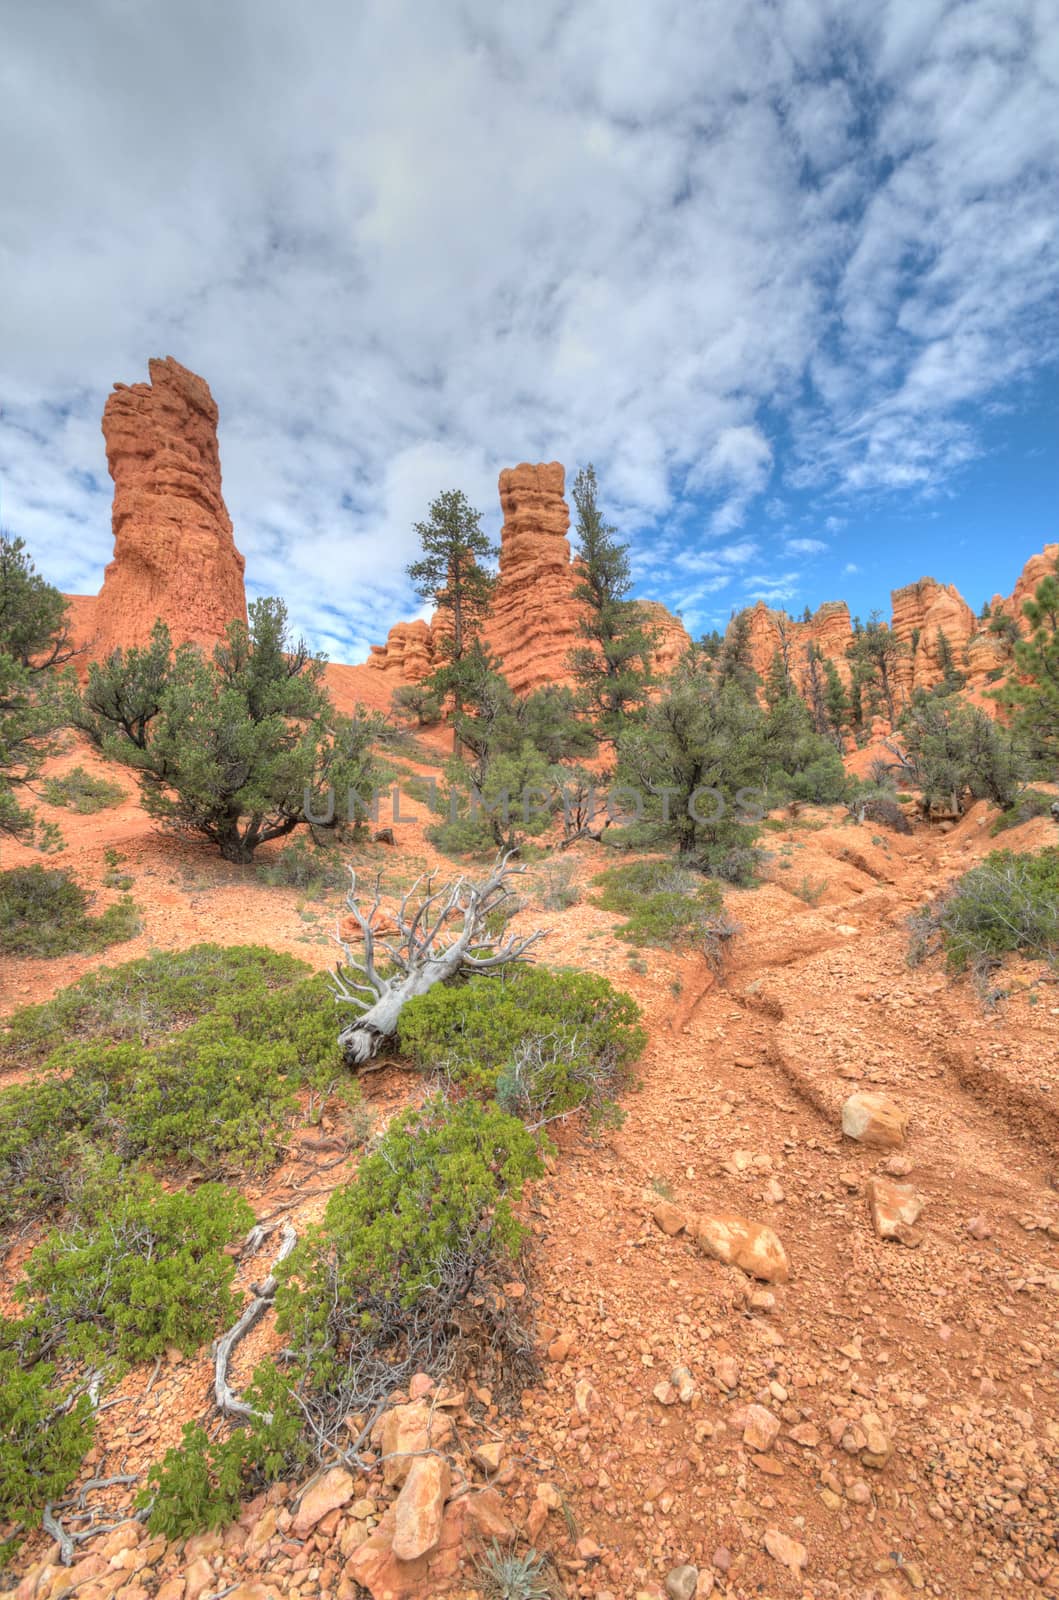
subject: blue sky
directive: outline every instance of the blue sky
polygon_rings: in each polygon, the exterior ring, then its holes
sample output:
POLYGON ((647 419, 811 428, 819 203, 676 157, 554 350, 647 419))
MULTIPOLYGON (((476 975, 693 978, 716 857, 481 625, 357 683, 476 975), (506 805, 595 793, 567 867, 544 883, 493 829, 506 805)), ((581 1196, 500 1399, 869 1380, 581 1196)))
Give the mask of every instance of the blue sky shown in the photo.
POLYGON ((438 490, 460 485, 498 530, 497 471, 522 459, 596 463, 608 512, 632 544, 639 588, 705 629, 757 595, 796 611, 841 596, 863 615, 924 573, 957 583, 973 605, 1011 587, 1028 554, 1056 536, 1056 291, 1059 281, 1059 21, 1049 0, 539 0, 533 7, 460 0, 425 7, 410 0, 317 0, 310 15, 279 0, 88 0, 76 7, 44 0, 7 18, 0 70, 0 143, 19 155, 0 168, 0 518, 29 542, 47 576, 72 592, 94 592, 110 553, 109 490, 98 420, 111 382, 143 380, 148 356, 171 354, 206 376, 220 405, 224 487, 253 592, 283 593, 298 627, 336 659, 355 659, 417 605, 402 572, 414 552, 413 525, 438 490))

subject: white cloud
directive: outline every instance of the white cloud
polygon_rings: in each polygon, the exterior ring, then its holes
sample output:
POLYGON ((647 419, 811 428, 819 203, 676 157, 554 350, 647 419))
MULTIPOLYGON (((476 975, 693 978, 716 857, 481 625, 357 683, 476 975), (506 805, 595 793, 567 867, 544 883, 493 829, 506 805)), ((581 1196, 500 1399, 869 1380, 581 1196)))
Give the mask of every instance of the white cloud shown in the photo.
POLYGON ((0 301, 6 311, 0 465, 4 524, 27 537, 46 573, 74 591, 96 589, 110 553, 109 488, 97 424, 111 381, 143 379, 148 355, 171 353, 207 377, 220 404, 225 491, 254 590, 282 590, 298 625, 348 660, 418 604, 403 575, 415 521, 438 490, 460 484, 497 531, 496 473, 521 459, 596 462, 610 515, 635 540, 640 588, 673 599, 681 581, 714 580, 759 554, 755 515, 793 515, 792 493, 933 495, 982 448, 972 409, 1056 351, 1044 311, 1059 275, 1059 219, 1048 195, 1059 127, 1054 18, 1032 0, 889 0, 863 9, 805 0, 749 9, 718 0, 546 0, 531 8, 319 0, 312 21, 278 0, 91 2, 78 7, 22 6, 7 21, 0 70, 0 141, 21 154, 0 169, 0 301))
POLYGON ((785 549, 790 554, 811 555, 818 554, 827 550, 828 546, 825 541, 809 538, 795 538, 786 540, 785 549))
POLYGON ((844 575, 854 575, 859 573, 862 569, 855 563, 849 562, 844 565, 842 570, 844 575))

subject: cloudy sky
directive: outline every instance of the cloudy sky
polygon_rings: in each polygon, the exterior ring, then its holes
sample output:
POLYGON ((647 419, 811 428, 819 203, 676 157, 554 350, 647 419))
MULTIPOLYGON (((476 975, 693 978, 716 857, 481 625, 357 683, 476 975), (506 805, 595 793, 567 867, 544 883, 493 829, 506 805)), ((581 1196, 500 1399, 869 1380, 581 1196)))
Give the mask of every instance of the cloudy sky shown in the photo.
POLYGON ((3 527, 26 538, 47 576, 71 592, 94 592, 110 553, 109 486, 98 420, 112 380, 144 380, 148 356, 171 354, 207 377, 220 406, 224 488, 253 592, 285 594, 296 622, 337 659, 356 659, 417 603, 403 578, 416 520, 439 489, 461 486, 498 529, 497 470, 524 459, 596 464, 609 514, 633 544, 639 591, 679 609, 691 628, 708 627, 756 596, 797 609, 842 595, 863 613, 924 571, 959 584, 973 604, 1012 584, 1027 554, 1057 534, 1055 293, 1059 279, 1059 5, 1050 0, 440 0, 180 0, 40 0, 6 8, 0 70, 0 512, 3 527))

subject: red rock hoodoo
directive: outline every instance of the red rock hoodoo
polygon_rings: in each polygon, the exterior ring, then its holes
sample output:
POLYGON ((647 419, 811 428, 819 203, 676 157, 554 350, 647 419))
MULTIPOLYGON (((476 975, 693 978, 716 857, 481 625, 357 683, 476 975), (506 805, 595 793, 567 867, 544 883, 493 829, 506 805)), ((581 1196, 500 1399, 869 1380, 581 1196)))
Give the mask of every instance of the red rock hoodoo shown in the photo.
POLYGON ((435 648, 431 627, 424 619, 417 619, 411 622, 398 623, 391 627, 384 645, 371 647, 367 666, 391 677, 395 685, 416 683, 427 677, 434 667, 435 648))
MULTIPOLYGON (((548 684, 570 684, 569 655, 586 641, 579 629, 581 607, 574 594, 579 579, 567 536, 571 519, 564 495, 565 472, 559 462, 520 465, 500 472, 499 491, 504 518, 501 534, 498 581, 483 638, 515 691, 522 696, 548 684)), ((373 646, 367 666, 388 676, 394 684, 417 682, 431 671, 437 652, 436 628, 420 623, 400 623, 390 630, 385 646, 373 646)), ((691 640, 682 624, 659 602, 643 602, 650 626, 657 632, 657 643, 652 664, 659 676, 668 674, 691 640)))
POLYGON ((485 642, 501 662, 511 687, 520 695, 548 683, 569 681, 567 662, 571 650, 579 644, 578 607, 572 595, 576 582, 567 535, 571 516, 564 496, 564 468, 559 462, 534 464, 524 463, 500 473, 499 490, 504 517, 499 560, 500 570, 491 616, 485 628, 485 642))
POLYGON ((109 468, 115 487, 113 506, 114 557, 108 566, 92 617, 93 653, 100 656, 115 648, 145 644, 157 618, 167 623, 175 644, 190 640, 210 650, 233 619, 245 619, 244 561, 234 542, 232 526, 222 495, 217 430, 218 410, 206 382, 171 358, 149 361, 150 383, 118 384, 106 403, 102 424, 109 468))

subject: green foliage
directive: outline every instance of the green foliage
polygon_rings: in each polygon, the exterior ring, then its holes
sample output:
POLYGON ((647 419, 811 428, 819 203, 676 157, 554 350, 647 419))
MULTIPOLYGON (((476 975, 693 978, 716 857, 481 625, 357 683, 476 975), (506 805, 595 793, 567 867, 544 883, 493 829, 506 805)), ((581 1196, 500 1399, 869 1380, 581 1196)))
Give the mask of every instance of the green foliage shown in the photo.
POLYGON ((590 464, 577 473, 571 490, 576 510, 576 544, 579 578, 573 597, 584 607, 578 626, 585 643, 570 654, 569 667, 580 687, 579 698, 599 739, 615 745, 623 728, 642 713, 651 679, 650 661, 657 634, 650 626, 645 608, 629 598, 632 582, 627 545, 617 539, 616 530, 604 521, 598 505, 598 486, 594 467, 590 464))
POLYGON ((499 1085, 505 1071, 520 1052, 535 1052, 543 1043, 562 1046, 555 1076, 565 1075, 566 1082, 552 1085, 563 1112, 585 1105, 598 1105, 613 1093, 645 1046, 646 1038, 638 1023, 639 1011, 631 997, 612 988, 607 979, 589 973, 524 965, 504 970, 495 977, 472 977, 466 984, 440 985, 407 1003, 400 1015, 399 1044, 423 1071, 442 1072, 451 1080, 484 1095, 500 1094, 499 1085))
POLYGON ((525 838, 537 836, 548 829, 561 806, 562 769, 554 768, 528 740, 515 750, 491 749, 475 770, 455 760, 446 768, 448 787, 438 795, 436 807, 444 819, 428 828, 427 837, 444 853, 495 856, 498 849, 515 849, 525 838))
POLYGON ((958 670, 950 642, 943 629, 939 626, 936 632, 935 643, 935 655, 937 666, 941 674, 941 681, 937 688, 937 692, 944 694, 956 693, 966 685, 966 675, 958 670))
POLYGON ((255 871, 259 881, 271 886, 296 888, 316 899, 326 892, 348 886, 349 881, 347 869, 334 853, 313 846, 305 838, 299 837, 258 865, 255 871))
POLYGON ((323 660, 311 657, 304 642, 290 642, 285 606, 279 600, 265 599, 251 603, 249 627, 235 621, 209 661, 190 644, 172 652, 167 630, 159 623, 148 651, 115 652, 105 663, 93 665, 84 697, 71 715, 103 753, 138 772, 144 808, 165 827, 205 837, 231 862, 249 862, 257 845, 288 834, 305 821, 304 796, 333 786, 343 794, 351 783, 358 793, 372 787, 370 744, 377 718, 337 718, 323 685, 323 660))
POLYGON ((628 920, 616 928, 617 935, 633 945, 673 948, 710 944, 716 936, 718 914, 724 906, 717 884, 668 861, 640 861, 613 867, 592 880, 600 892, 593 902, 602 909, 624 915, 628 920))
MULTIPOLYGON (((82 1461, 92 1442, 95 1417, 87 1395, 75 1396, 57 1386, 54 1364, 41 1362, 26 1368, 0 1331, 0 1521, 27 1520, 38 1515, 43 1505, 63 1494, 77 1474, 82 1461)), ((7 1553, 0 1543, 0 1559, 7 1553)))
POLYGON ((924 809, 941 808, 957 813, 964 810, 968 799, 986 798, 1005 809, 1014 804, 1024 782, 1025 754, 1013 735, 978 708, 949 698, 917 697, 902 716, 898 729, 902 747, 897 766, 902 778, 920 787, 924 809))
MULTIPOLYGON (((422 557, 407 568, 407 573, 421 598, 431 601, 447 625, 439 629, 439 651, 446 663, 457 668, 476 641, 489 610, 496 579, 480 564, 497 553, 479 524, 482 518, 459 489, 441 492, 430 504, 428 520, 414 525, 422 548, 422 557)), ((462 704, 462 683, 458 672, 444 680, 436 672, 424 685, 440 701, 451 694, 457 712, 462 704)))
POLYGON ((1015 672, 999 696, 1001 702, 1012 714, 1014 727, 1025 743, 1037 769, 1052 776, 1059 761, 1059 565, 1057 561, 1056 572, 1045 577, 1037 587, 1033 600, 1024 603, 1023 612, 1032 629, 1030 637, 1013 639, 1015 672))
POLYGON ((807 904, 814 907, 818 905, 828 887, 829 880, 825 879, 815 882, 804 874, 799 885, 786 884, 785 887, 793 894, 807 904))
POLYGON ((305 962, 263 946, 225 946, 203 943, 178 951, 163 951, 114 967, 100 967, 41 1004, 20 1008, 7 1020, 7 1031, 0 1045, 0 1060, 38 1061, 68 1041, 147 1041, 171 1034, 221 1004, 232 1015, 254 1016, 269 990, 288 987, 311 971, 305 962))
POLYGON ((519 1120, 471 1098, 454 1105, 437 1096, 395 1117, 377 1147, 363 1159, 354 1180, 331 1195, 322 1227, 305 1236, 281 1268, 276 1323, 317 1384, 331 1382, 340 1371, 350 1340, 375 1326, 382 1337, 384 1321, 415 1309, 426 1316, 432 1298, 447 1289, 463 1299, 479 1273, 516 1252, 523 1234, 512 1209, 526 1181, 543 1171, 532 1136, 519 1120))
POLYGON ((221 1527, 233 1520, 238 1512, 243 1488, 243 1462, 241 1452, 226 1445, 214 1446, 200 1422, 184 1424, 180 1446, 168 1449, 161 1463, 155 1463, 150 1469, 147 1489, 140 1497, 141 1506, 151 1508, 148 1524, 149 1533, 173 1540, 221 1527))
POLYGON ((112 1158, 93 1171, 78 1202, 75 1221, 52 1233, 31 1254, 18 1294, 27 1305, 26 1320, 34 1345, 46 1353, 59 1349, 69 1358, 90 1360, 113 1355, 122 1365, 152 1359, 170 1345, 190 1354, 234 1319, 238 1298, 231 1292, 236 1263, 223 1249, 253 1226, 253 1213, 243 1197, 216 1184, 203 1184, 193 1193, 168 1193, 148 1174, 123 1173, 112 1158))
POLYGON ((0 954, 52 957, 72 951, 93 951, 133 937, 139 930, 139 916, 130 898, 124 897, 95 918, 86 914, 89 896, 69 873, 58 869, 47 870, 40 863, 0 873, 0 954))
POLYGON ((241 1500, 256 1489, 300 1473, 310 1456, 302 1431, 303 1416, 286 1381, 271 1362, 260 1363, 243 1395, 257 1415, 245 1426, 234 1429, 226 1438, 212 1440, 199 1422, 185 1424, 180 1446, 168 1450, 163 1460, 150 1467, 147 1485, 138 1498, 141 1507, 150 1509, 147 1525, 150 1533, 173 1540, 225 1525, 237 1515, 241 1500))
POLYGON ((55 748, 55 735, 65 720, 60 670, 76 653, 70 639, 67 601, 37 573, 22 540, 0 533, 0 833, 55 849, 60 843, 57 829, 39 823, 31 808, 20 803, 20 795, 40 774, 42 762, 55 748))
POLYGON ((854 636, 847 651, 852 673, 851 711, 856 727, 867 727, 874 716, 883 713, 892 724, 896 718, 896 676, 899 663, 908 653, 907 647, 896 638, 877 612, 873 612, 866 624, 854 630, 854 636))
POLYGON ((1024 791, 1017 800, 997 817, 992 826, 990 833, 994 836, 1038 817, 1051 815, 1056 802, 1056 797, 1049 793, 1031 788, 1024 791))
POLYGON ((1020 855, 1007 851, 992 852, 980 866, 963 876, 949 892, 913 919, 910 961, 920 961, 940 945, 952 971, 982 970, 996 964, 1005 953, 1016 952, 1053 961, 1059 952, 1059 848, 1052 847, 1037 854, 1020 855))
POLYGON ((43 1061, 43 1071, 32 1081, 0 1092, 0 1227, 67 1201, 83 1171, 101 1152, 219 1177, 234 1171, 267 1169, 281 1154, 283 1131, 296 1105, 294 1089, 306 1084, 319 1099, 340 1090, 348 1102, 355 1093, 342 1068, 333 1002, 323 973, 299 981, 304 963, 253 947, 202 947, 167 953, 91 975, 45 1004, 14 1013, 4 1047, 7 1059, 43 1061))
POLYGON ((519 1553, 511 1550, 503 1551, 495 1540, 476 1565, 478 1581, 487 1600, 551 1600, 555 1593, 555 1588, 548 1576, 546 1560, 534 1550, 519 1553))
POLYGON ((761 730, 761 744, 764 784, 773 800, 796 799, 818 804, 836 803, 846 798, 850 786, 840 753, 833 740, 815 732, 809 707, 792 691, 778 700, 765 717, 761 730))
POLYGON ((391 699, 391 714, 397 722, 410 724, 415 727, 431 726, 440 721, 442 713, 442 699, 428 681, 400 686, 394 690, 391 699))
MULTIPOLYGON (((755 697, 760 680, 753 666, 749 610, 743 609, 732 616, 716 657, 715 686, 719 691, 728 688, 736 690, 747 700, 755 697)), ((708 651, 705 661, 708 667, 710 659, 708 651)))
POLYGON ((757 704, 733 681, 719 687, 707 663, 693 662, 680 665, 660 697, 649 705, 643 725, 628 727, 619 740, 618 781, 643 797, 648 820, 659 823, 685 861, 738 882, 753 877, 756 825, 746 820, 742 799, 762 801, 764 716, 757 704))
POLYGON ((67 807, 79 814, 91 814, 121 804, 125 798, 125 791, 121 786, 89 773, 84 767, 77 765, 61 776, 46 780, 42 786, 43 796, 50 804, 67 807))

